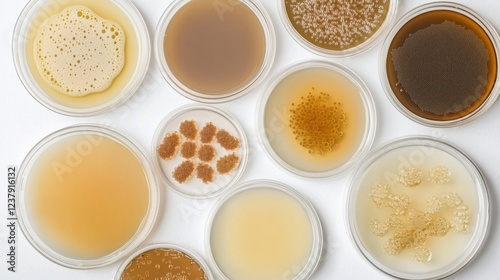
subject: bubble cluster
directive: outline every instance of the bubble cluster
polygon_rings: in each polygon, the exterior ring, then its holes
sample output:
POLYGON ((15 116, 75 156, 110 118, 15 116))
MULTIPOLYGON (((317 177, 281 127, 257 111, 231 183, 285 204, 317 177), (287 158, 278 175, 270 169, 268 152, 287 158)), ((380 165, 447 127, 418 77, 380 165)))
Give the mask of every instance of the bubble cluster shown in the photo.
POLYGON ((289 125, 296 139, 302 147, 306 148, 310 154, 317 154, 322 155, 332 151, 344 135, 344 131, 347 126, 347 117, 345 113, 342 109, 340 103, 332 101, 329 94, 322 92, 317 94, 314 86, 311 91, 307 95, 303 96, 298 104, 292 103, 290 111, 289 125))
MULTIPOLYGON (((432 252, 425 246, 429 238, 446 236, 452 230, 456 233, 466 234, 469 230, 470 218, 467 207, 458 193, 446 192, 438 196, 431 196, 425 203, 423 211, 414 207, 420 203, 413 203, 408 195, 394 192, 393 189, 402 188, 397 183, 392 186, 385 181, 373 184, 369 194, 369 199, 379 208, 392 209, 390 216, 384 221, 373 219, 368 223, 373 234, 380 237, 390 235, 387 241, 383 246, 383 250, 390 255, 395 255, 410 249, 413 260, 423 262, 432 261, 432 252)), ((399 169, 398 182, 405 186, 413 187, 411 191, 416 191, 415 187, 421 183, 423 178, 423 172, 415 166, 399 169)), ((433 175, 429 181, 437 187, 450 181, 451 172, 444 166, 439 166, 431 170, 433 175)))
POLYGON ((350 48, 358 45, 362 43, 372 36, 379 28, 386 18, 390 0, 353 1, 331 0, 327 1, 323 0, 285 0, 285 4, 289 18, 293 26, 305 39, 314 44, 324 48, 335 50, 341 50, 350 48))
POLYGON ((228 174, 234 170, 239 166, 240 160, 237 149, 241 146, 240 140, 223 129, 219 129, 211 122, 206 123, 204 127, 199 132, 198 123, 194 120, 184 120, 180 123, 178 131, 172 132, 167 134, 157 149, 158 155, 165 160, 176 160, 177 150, 180 150, 180 157, 184 160, 180 164, 176 166, 172 172, 172 178, 181 184, 186 183, 194 177, 200 180, 205 184, 214 182, 218 174, 223 175, 228 174), (212 143, 215 138, 217 143, 212 143), (217 159, 218 154, 222 155, 217 159))
POLYGON ((78 5, 69 7, 50 17, 42 23, 37 32, 34 47, 34 59, 38 70, 42 77, 51 87, 64 94, 72 96, 82 96, 92 93, 101 92, 107 89, 122 70, 125 64, 125 33, 118 23, 101 17, 85 6, 78 5))

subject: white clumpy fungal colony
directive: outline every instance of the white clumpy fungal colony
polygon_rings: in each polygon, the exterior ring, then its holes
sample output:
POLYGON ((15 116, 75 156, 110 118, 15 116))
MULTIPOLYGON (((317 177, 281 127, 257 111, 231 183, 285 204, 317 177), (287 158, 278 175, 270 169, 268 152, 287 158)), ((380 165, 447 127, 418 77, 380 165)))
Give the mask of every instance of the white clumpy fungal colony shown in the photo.
POLYGON ((113 21, 102 18, 85 6, 71 6, 50 17, 42 24, 38 30, 34 46, 35 61, 39 72, 45 81, 55 89, 62 93, 72 96, 81 96, 106 90, 111 84, 113 80, 121 71, 125 63, 125 34, 120 25, 113 21))

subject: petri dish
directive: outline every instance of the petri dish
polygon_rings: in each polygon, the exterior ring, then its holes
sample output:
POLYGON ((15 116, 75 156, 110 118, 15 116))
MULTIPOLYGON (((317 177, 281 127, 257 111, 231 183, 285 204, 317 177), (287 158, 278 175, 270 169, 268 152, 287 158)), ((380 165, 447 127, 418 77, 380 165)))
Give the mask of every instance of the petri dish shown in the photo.
POLYGON ((141 15, 130 0, 92 0, 88 1, 82 0, 61 1, 57 0, 30 0, 18 17, 13 36, 12 49, 15 67, 21 81, 33 98, 48 109, 64 115, 80 117, 97 115, 112 110, 127 101, 137 90, 145 77, 149 64, 151 50, 148 31, 141 15), (70 22, 78 22, 78 25, 64 24, 70 22))
POLYGON ((398 0, 379 0, 359 2, 353 4, 349 2, 336 0, 331 1, 311 0, 304 1, 288 0, 278 0, 280 18, 288 32, 297 43, 306 49, 316 54, 331 57, 343 57, 357 55, 373 47, 384 35, 389 27, 393 25, 398 7, 398 0))
POLYGON ((186 247, 173 244, 161 243, 143 246, 137 250, 131 255, 124 260, 115 276, 114 280, 140 279, 140 277, 155 277, 159 279, 167 275, 171 275, 175 278, 180 278, 202 280, 213 280, 214 278, 206 262, 196 253, 186 247))
POLYGON ((489 229, 491 211, 486 183, 479 169, 470 158, 457 148, 439 139, 423 136, 411 136, 393 140, 372 151, 354 173, 347 193, 346 208, 346 223, 349 233, 356 248, 364 258, 381 272, 400 279, 442 279, 455 273, 466 265, 476 256, 483 245, 489 229))
POLYGON ((27 155, 20 168, 17 193, 17 211, 20 227, 30 244, 46 258, 62 266, 78 269, 85 269, 103 266, 114 262, 133 251, 148 235, 154 225, 159 207, 159 190, 151 167, 146 157, 133 142, 116 131, 98 125, 76 125, 52 133, 36 144, 27 155))
POLYGON ((276 45, 275 32, 270 17, 258 1, 248 0, 221 2, 209 2, 201 0, 178 0, 171 3, 163 14, 156 29, 154 46, 155 50, 155 58, 163 76, 174 89, 184 96, 195 101, 207 103, 217 103, 233 100, 251 91, 267 74, 274 60, 276 45))
POLYGON ((243 280, 252 279, 308 279, 313 273, 318 264, 321 257, 323 238, 321 224, 317 214, 312 205, 300 194, 290 187, 276 181, 262 180, 255 180, 240 184, 219 200, 211 212, 206 233, 206 244, 210 262, 216 275, 221 279, 239 279, 243 280))
POLYGON ((400 19, 391 30, 384 42, 380 58, 380 79, 389 100, 399 112, 408 118, 420 124, 432 127, 452 127, 472 121, 488 110, 499 95, 498 70, 499 61, 498 52, 500 38, 494 27, 485 19, 470 9, 460 4, 445 2, 433 2, 416 7, 400 19))
POLYGON ((185 105, 168 114, 159 124, 154 135, 152 144, 153 162, 157 172, 164 183, 171 187, 174 192, 195 199, 203 199, 217 196, 235 184, 243 174, 248 160, 248 142, 243 129, 233 116, 218 108, 207 105, 185 105))
POLYGON ((260 101, 258 116, 258 129, 261 142, 272 159, 280 166, 291 173, 304 178, 315 179, 327 179, 348 171, 361 157, 367 153, 374 139, 376 127, 376 115, 375 106, 369 90, 362 80, 348 68, 336 63, 318 60, 312 60, 292 64, 273 77, 260 101))

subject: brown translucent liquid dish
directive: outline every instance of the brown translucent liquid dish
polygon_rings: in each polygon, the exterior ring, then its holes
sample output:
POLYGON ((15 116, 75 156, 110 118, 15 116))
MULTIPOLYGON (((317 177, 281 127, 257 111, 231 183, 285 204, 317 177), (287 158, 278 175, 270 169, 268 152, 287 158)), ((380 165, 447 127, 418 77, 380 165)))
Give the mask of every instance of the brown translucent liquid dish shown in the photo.
POLYGON ((199 263, 191 257, 183 252, 173 249, 156 248, 142 253, 137 256, 127 265, 120 278, 122 280, 151 279, 177 279, 182 280, 204 280, 208 279, 203 269, 199 263))
POLYGON ((401 104, 414 114, 425 119, 440 121, 445 121, 459 119, 476 111, 487 99, 494 85, 497 75, 497 58, 494 46, 488 35, 475 21, 464 15, 451 11, 439 10, 425 13, 417 16, 405 24, 395 36, 390 46, 386 63, 388 79, 393 92, 401 104))
POLYGON ((228 94, 243 88, 252 82, 256 77, 263 63, 266 46, 264 30, 256 14, 245 4, 238 1, 230 1, 232 4, 218 5, 214 1, 200 0, 194 0, 188 2, 176 12, 167 26, 164 42, 164 53, 169 69, 178 81, 191 90, 204 94, 211 95, 228 94))
POLYGON ((296 31, 305 39, 312 44, 325 49, 338 51, 352 48, 362 44, 369 39, 375 34, 386 19, 390 4, 390 0, 354 1, 358 3, 353 4, 352 1, 346 1, 332 0, 328 1, 320 0, 280 0, 285 2, 285 7, 288 18, 296 31))

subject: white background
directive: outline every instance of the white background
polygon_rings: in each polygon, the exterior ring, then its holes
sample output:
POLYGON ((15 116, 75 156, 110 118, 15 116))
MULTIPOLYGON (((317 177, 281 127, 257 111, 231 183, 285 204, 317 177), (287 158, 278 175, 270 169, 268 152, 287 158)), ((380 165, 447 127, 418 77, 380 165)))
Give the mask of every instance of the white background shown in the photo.
MULTIPOLYGON (((135 96, 119 108, 103 115, 87 118, 73 118, 56 114, 37 103, 25 89, 16 75, 11 54, 12 33, 16 20, 27 0, 3 0, 0 12, 0 261, 0 279, 112 279, 120 263, 92 270, 71 270, 55 264, 44 258, 30 246, 18 228, 17 234, 18 248, 16 273, 8 273, 6 264, 7 244, 6 211, 7 167, 11 165, 19 166, 27 152, 41 139, 52 132, 73 124, 86 123, 100 123, 111 119, 112 127, 136 140, 143 149, 149 153, 153 134, 157 125, 166 114, 178 107, 192 102, 174 91, 161 76, 155 61, 151 62, 148 76, 135 96)), ((458 146, 476 162, 483 172, 489 185, 493 215, 489 239, 475 260, 450 279, 500 279, 498 264, 500 257, 500 241, 498 215, 500 176, 500 102, 496 102, 494 106, 482 116, 471 123, 454 128, 443 129, 429 128, 415 123, 402 116, 390 103, 383 92, 378 75, 378 55, 382 46, 380 41, 372 49, 356 57, 332 59, 352 69, 366 82, 375 100, 377 110, 378 124, 374 147, 398 136, 419 134, 435 136, 458 146)), ((299 191, 309 199, 317 209, 324 228, 325 248, 321 262, 312 279, 391 279, 366 262, 355 249, 347 234, 344 215, 345 211, 344 198, 351 172, 342 177, 322 182, 311 182, 291 176, 273 163, 262 150, 256 135, 255 123, 258 97, 262 94, 269 77, 262 84, 249 94, 235 101, 218 105, 235 116, 245 129, 252 149, 247 169, 241 180, 262 179, 273 179, 286 183, 299 191)), ((162 185, 161 213, 157 225, 145 243, 166 242, 189 246, 205 258, 204 237, 206 219, 216 199, 195 201, 178 196, 162 185), (183 209, 190 211, 190 215, 183 215, 183 209)), ((276 0, 258 0, 265 6, 273 21, 277 35, 277 54, 270 76, 284 67, 298 60, 320 58, 301 47, 291 38, 280 21, 276 0)), ((134 0, 135 4, 145 18, 151 37, 162 13, 172 0, 134 0)), ((482 15, 500 31, 500 1, 492 0, 458 0, 482 15)), ((429 2, 428 0, 400 0, 398 18, 415 6, 429 2)))

